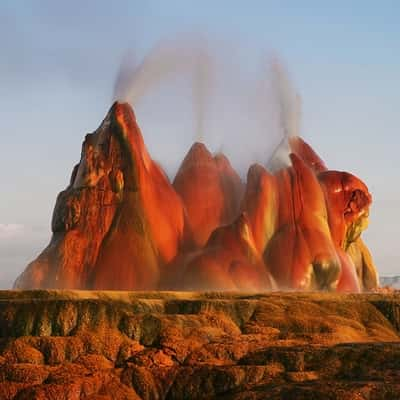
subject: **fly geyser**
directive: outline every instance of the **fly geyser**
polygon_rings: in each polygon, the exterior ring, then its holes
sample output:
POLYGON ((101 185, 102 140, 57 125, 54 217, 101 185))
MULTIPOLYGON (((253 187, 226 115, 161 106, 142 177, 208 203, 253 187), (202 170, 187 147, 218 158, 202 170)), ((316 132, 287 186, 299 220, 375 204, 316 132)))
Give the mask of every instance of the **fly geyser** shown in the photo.
POLYGON ((15 289, 46 288, 137 290, 259 290, 281 289, 358 291, 374 289, 378 284, 377 272, 369 252, 360 235, 367 225, 371 196, 365 184, 350 173, 329 170, 311 147, 299 137, 288 138, 291 164, 272 173, 259 164, 251 165, 244 183, 223 154, 212 155, 203 144, 195 143, 182 163, 172 184, 162 169, 149 155, 132 109, 128 103, 115 102, 99 128, 85 138, 80 162, 73 170, 69 186, 58 195, 52 219, 53 235, 49 245, 26 269, 15 282, 15 289))

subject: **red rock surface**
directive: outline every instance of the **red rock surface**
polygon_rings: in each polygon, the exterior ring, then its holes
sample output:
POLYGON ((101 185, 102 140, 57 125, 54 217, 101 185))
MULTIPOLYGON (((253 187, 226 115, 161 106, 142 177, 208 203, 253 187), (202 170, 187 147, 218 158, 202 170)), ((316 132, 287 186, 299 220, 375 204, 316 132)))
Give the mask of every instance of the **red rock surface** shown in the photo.
POLYGON ((315 172, 324 193, 331 239, 340 262, 340 273, 336 288, 340 291, 358 291, 363 289, 368 290, 378 287, 378 274, 367 247, 360 238, 361 233, 368 225, 369 208, 373 199, 367 187, 360 179, 349 173, 345 172, 329 170, 312 148, 299 137, 293 137, 290 142, 292 151, 299 157, 315 172))
POLYGON ((240 203, 243 193, 243 183, 238 175, 231 166, 227 158, 223 154, 212 155, 203 143, 195 143, 191 148, 180 166, 173 183, 174 188, 183 200, 187 213, 188 229, 191 233, 196 247, 203 247, 214 230, 218 227, 232 223, 239 214, 240 203))
POLYGON ((270 175, 261 165, 250 166, 245 186, 224 155, 212 155, 202 143, 195 143, 183 160, 172 185, 163 171, 149 156, 131 106, 115 102, 99 129, 85 138, 80 162, 74 169, 69 187, 58 196, 52 220, 53 236, 49 245, 15 282, 15 288, 65 288, 143 290, 168 289, 199 290, 269 290, 277 287, 285 289, 352 291, 370 290, 378 287, 378 276, 370 254, 360 236, 367 225, 372 198, 365 184, 351 173, 330 170, 312 148, 299 137, 289 138, 291 164, 270 175))
POLYGON ((279 199, 288 199, 289 201, 279 201, 277 229, 265 248, 264 257, 266 264, 270 269, 279 286, 298 289, 334 289, 337 282, 340 271, 339 261, 331 239, 328 222, 326 218, 326 206, 323 192, 313 171, 306 165, 302 159, 292 154, 292 166, 277 173, 276 177, 278 185, 278 191, 279 199))
POLYGON ((69 187, 58 196, 52 221, 53 236, 49 245, 35 261, 31 263, 14 284, 19 288, 42 288, 47 287, 107 289, 157 289, 164 268, 178 253, 183 238, 184 212, 182 201, 172 187, 163 171, 150 157, 146 149, 131 107, 126 104, 115 103, 100 127, 94 133, 87 136, 83 145, 81 162, 74 170, 69 187))

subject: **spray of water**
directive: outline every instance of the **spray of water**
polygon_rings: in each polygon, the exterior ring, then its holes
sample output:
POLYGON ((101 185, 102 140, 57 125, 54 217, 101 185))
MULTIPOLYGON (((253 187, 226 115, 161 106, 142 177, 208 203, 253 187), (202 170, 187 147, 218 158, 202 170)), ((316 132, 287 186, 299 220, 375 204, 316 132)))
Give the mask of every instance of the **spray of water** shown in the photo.
POLYGON ((275 55, 270 62, 270 72, 273 94, 277 101, 279 106, 279 111, 281 127, 284 137, 296 136, 300 134, 301 112, 301 100, 291 80, 287 69, 281 60, 275 55))
POLYGON ((289 157, 290 151, 288 142, 288 138, 292 136, 296 136, 300 135, 301 119, 301 99, 292 82, 286 67, 278 57, 276 56, 271 58, 269 66, 272 96, 275 99, 278 116, 280 135, 282 139, 267 163, 268 170, 275 171, 291 164, 289 157))
POLYGON ((114 100, 127 101, 135 107, 144 96, 158 88, 160 84, 167 80, 183 76, 191 80, 192 86, 196 139, 202 141, 204 133, 204 123, 206 100, 212 80, 213 70, 213 60, 205 42, 200 38, 189 37, 185 39, 166 40, 159 43, 146 55, 142 62, 137 63, 132 53, 128 53, 121 65, 114 87, 114 100))
POLYGON ((196 141, 204 141, 205 128, 204 123, 206 111, 207 98, 210 96, 210 89, 212 85, 214 66, 213 57, 212 59, 211 54, 205 47, 200 47, 194 64, 193 87, 193 100, 195 124, 196 141))
MULTIPOLYGON (((143 98, 159 89, 162 84, 184 77, 190 83, 192 96, 194 133, 192 137, 197 141, 204 141, 207 134, 207 145, 213 144, 216 150, 224 146, 228 156, 238 168, 244 177, 251 162, 267 162, 267 167, 273 171, 290 164, 287 138, 300 133, 301 110, 300 97, 294 87, 286 68, 277 55, 265 59, 263 69, 249 78, 241 67, 237 49, 220 43, 218 48, 214 49, 203 38, 186 35, 185 39, 171 39, 160 42, 148 52, 141 62, 129 52, 123 61, 114 86, 114 100, 128 101, 135 109, 143 98), (212 133, 212 127, 205 125, 205 121, 213 120, 218 129, 212 133)), ((157 154, 160 159, 168 158, 157 154)))

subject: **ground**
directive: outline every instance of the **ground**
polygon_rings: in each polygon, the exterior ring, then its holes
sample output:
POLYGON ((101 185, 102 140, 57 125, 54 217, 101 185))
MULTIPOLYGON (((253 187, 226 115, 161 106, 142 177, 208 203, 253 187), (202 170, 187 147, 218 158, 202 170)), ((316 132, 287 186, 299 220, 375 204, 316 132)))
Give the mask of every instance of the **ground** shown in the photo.
POLYGON ((44 399, 48 400, 109 399, 311 399, 369 399, 400 399, 400 292, 363 294, 309 293, 282 292, 255 294, 247 293, 39 291, 2 291, 0 295, 0 400, 44 399))

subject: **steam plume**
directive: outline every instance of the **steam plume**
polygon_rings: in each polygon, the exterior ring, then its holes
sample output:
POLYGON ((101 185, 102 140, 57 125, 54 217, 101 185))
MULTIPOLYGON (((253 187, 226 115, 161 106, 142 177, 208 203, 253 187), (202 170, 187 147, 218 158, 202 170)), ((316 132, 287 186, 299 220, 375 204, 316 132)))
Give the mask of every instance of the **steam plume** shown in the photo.
POLYGON ((158 43, 145 57, 141 63, 136 64, 133 55, 129 54, 123 61, 114 86, 114 100, 125 101, 130 103, 135 107, 144 96, 159 86, 165 80, 183 76, 192 79, 194 116, 195 120, 195 133, 197 140, 202 140, 204 132, 205 100, 208 93, 208 89, 212 80, 212 72, 213 64, 211 55, 203 40, 198 38, 191 38, 184 40, 171 40, 158 43))
MULTIPOLYGON (((285 66, 277 56, 269 57, 264 64, 263 72, 253 74, 250 79, 239 63, 231 63, 231 60, 240 60, 240 48, 236 44, 234 48, 221 42, 212 50, 208 43, 201 37, 189 35, 184 38, 165 40, 153 47, 140 63, 134 53, 129 53, 123 61, 114 86, 114 100, 128 101, 135 109, 144 97, 157 91, 164 83, 183 78, 190 86, 192 97, 194 131, 192 138, 198 141, 204 141, 207 134, 207 143, 217 149, 223 146, 228 156, 238 168, 242 176, 246 175, 248 165, 255 161, 263 163, 269 159, 267 167, 273 171, 290 164, 287 137, 300 134, 301 110, 301 101, 285 66), (204 127, 207 119, 218 122, 217 130, 213 132, 211 126, 204 127)), ((169 156, 156 156, 166 161, 169 156)))
POLYGON ((284 137, 297 136, 300 134, 301 113, 301 100, 299 95, 294 87, 287 70, 282 62, 276 56, 271 60, 270 71, 273 94, 278 103, 281 128, 284 137))
POLYGON ((288 141, 288 137, 295 136, 300 135, 301 116, 301 98, 294 87, 286 68, 280 60, 276 56, 271 59, 270 66, 271 87, 273 96, 276 102, 277 110, 279 117, 279 128, 282 139, 267 164, 268 170, 275 171, 290 164, 289 156, 290 152, 288 141))

